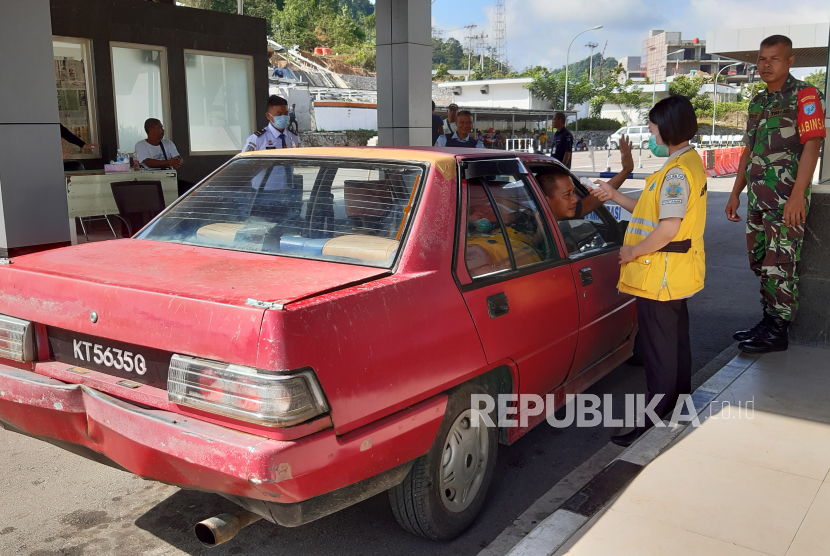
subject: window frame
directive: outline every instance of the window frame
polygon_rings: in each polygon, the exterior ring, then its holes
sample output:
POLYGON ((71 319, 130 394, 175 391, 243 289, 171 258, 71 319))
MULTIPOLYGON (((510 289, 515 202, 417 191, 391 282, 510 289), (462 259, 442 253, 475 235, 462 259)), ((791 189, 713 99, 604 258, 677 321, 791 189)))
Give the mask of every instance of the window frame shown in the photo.
MULTIPOLYGON (((254 72, 254 61, 253 56, 249 55, 190 49, 183 49, 183 56, 192 55, 211 56, 221 58, 230 58, 243 59, 248 62, 248 90, 249 104, 251 108, 249 122, 249 128, 253 134, 256 129, 256 104, 254 72)), ((239 154, 241 149, 236 150, 214 151, 197 151, 193 149, 190 117, 188 92, 187 71, 185 66, 184 78, 185 84, 185 103, 187 107, 188 143, 189 154, 192 156, 209 156, 235 154, 239 154)), ((242 149, 245 145, 245 139, 251 134, 247 134, 242 139, 242 149)))
MULTIPOLYGON (((97 99, 95 84, 95 75, 94 60, 92 54, 92 39, 77 37, 70 37, 58 35, 52 35, 53 49, 53 61, 54 59, 54 43, 55 41, 81 45, 85 73, 87 98, 87 108, 89 116, 90 130, 90 143, 99 143, 98 128, 97 99)), ((98 146, 98 155, 94 152, 90 153, 67 153, 66 160, 94 159, 102 159, 100 148, 98 146)))
MULTIPOLYGON (((137 50, 155 50, 159 51, 161 56, 160 70, 160 79, 162 110, 162 122, 165 132, 165 139, 175 142, 174 128, 172 122, 170 112, 170 101, 168 71, 169 71, 168 60, 167 47, 163 46, 113 41, 109 41, 110 54, 110 58, 113 92, 114 115, 116 136, 116 151, 120 148, 120 140, 118 118, 118 106, 115 70, 114 61, 113 48, 127 48, 137 50)), ((133 153, 134 145, 127 151, 133 153)))
MULTIPOLYGON (((561 252, 565 253, 565 260, 572 262, 581 261, 591 257, 617 250, 621 247, 624 235, 617 227, 616 238, 609 246, 584 253, 578 253, 572 254, 568 252, 557 220, 551 211, 549 215, 549 220, 560 243, 561 252)), ((580 182, 578 177, 569 170, 559 163, 548 160, 534 159, 525 162, 537 188, 541 191, 541 187, 536 180, 534 173, 534 166, 553 166, 560 170, 564 170, 582 196, 579 198, 584 199, 590 194, 580 182)), ((619 223, 603 204, 594 210, 607 226, 609 222, 614 222, 618 227, 619 223)), ((550 206, 545 199, 546 210, 550 211, 550 206)))
MULTIPOLYGON (((528 169, 526 161, 519 157, 478 157, 465 160, 461 158, 457 167, 458 182, 457 187, 455 242, 452 270, 453 278, 462 293, 543 271, 572 263, 564 250, 560 232, 552 226, 553 221, 547 201, 540 203, 541 191, 532 174, 528 169), (555 259, 546 260, 516 268, 505 269, 477 277, 471 276, 466 265, 466 230, 469 211, 469 198, 466 185, 465 162, 490 162, 492 161, 515 161, 524 172, 519 171, 523 176, 533 199, 536 203, 543 223, 547 228, 548 234, 557 256, 555 259)), ((514 257, 508 240, 508 250, 512 261, 514 257)), ((488 192, 488 198, 492 204, 492 195, 488 192)), ((502 231, 503 237, 506 232, 502 231)))

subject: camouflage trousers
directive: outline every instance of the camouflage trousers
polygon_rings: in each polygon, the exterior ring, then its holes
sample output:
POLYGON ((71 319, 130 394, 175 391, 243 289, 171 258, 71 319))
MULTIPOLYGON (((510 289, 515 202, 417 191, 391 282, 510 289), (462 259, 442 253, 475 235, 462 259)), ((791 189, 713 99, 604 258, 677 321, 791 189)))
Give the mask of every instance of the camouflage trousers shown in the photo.
POLYGON ((782 213, 783 209, 779 211, 749 210, 747 217, 747 244, 750 267, 760 280, 761 303, 766 313, 791 321, 798 307, 798 280, 797 263, 800 259, 804 235, 804 225, 791 227, 785 225, 782 213))

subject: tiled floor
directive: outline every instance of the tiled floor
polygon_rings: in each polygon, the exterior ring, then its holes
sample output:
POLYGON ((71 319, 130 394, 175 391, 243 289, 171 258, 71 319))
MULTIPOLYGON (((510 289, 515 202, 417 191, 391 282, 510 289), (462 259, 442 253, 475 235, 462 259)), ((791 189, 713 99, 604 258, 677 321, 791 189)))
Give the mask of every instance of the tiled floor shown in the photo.
POLYGON ((711 416, 697 429, 690 430, 646 468, 603 514, 591 521, 558 553, 576 556, 637 555, 724 555, 827 556, 830 552, 830 351, 793 345, 787 353, 764 355, 732 383, 716 400, 711 416))

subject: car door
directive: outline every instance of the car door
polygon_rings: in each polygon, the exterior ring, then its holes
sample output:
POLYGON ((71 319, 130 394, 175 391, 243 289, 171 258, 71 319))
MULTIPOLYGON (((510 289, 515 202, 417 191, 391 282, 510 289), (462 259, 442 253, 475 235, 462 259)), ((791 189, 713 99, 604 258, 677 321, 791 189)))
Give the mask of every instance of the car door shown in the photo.
MULTIPOLYGON (((623 233, 620 225, 603 206, 588 214, 556 223, 562 237, 576 285, 580 318, 578 343, 570 375, 575 376, 621 345, 634 330, 635 320, 633 311, 625 310, 625 306, 635 302, 631 296, 620 293, 617 289, 619 274, 619 249, 622 245, 623 233)), ((537 162, 528 163, 533 173, 541 171, 566 172, 562 167, 551 162, 537 162)), ((569 174, 575 185, 577 194, 584 198, 588 193, 575 177, 569 174)))
POLYGON ((575 286, 568 260, 559 249, 524 166, 516 158, 495 160, 476 160, 463 163, 460 202, 459 249, 456 261, 456 275, 464 298, 481 340, 489 364, 512 360, 519 369, 519 392, 543 395, 563 382, 568 376, 576 349, 579 312, 575 286))

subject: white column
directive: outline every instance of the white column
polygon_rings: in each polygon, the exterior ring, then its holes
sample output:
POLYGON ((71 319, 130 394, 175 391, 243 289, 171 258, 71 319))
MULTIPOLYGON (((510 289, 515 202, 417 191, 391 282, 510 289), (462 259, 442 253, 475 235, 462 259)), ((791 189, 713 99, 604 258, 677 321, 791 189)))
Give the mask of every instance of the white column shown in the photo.
POLYGON ((379 145, 388 146, 396 145, 431 146, 431 103, 432 81, 431 4, 429 0, 375 0, 376 26, 377 78, 378 100, 378 129, 379 145))
POLYGON ((63 170, 54 68, 50 6, 49 0, 2 0, 0 23, 0 84, 0 257, 12 256, 23 249, 70 242, 65 180, 63 170))

